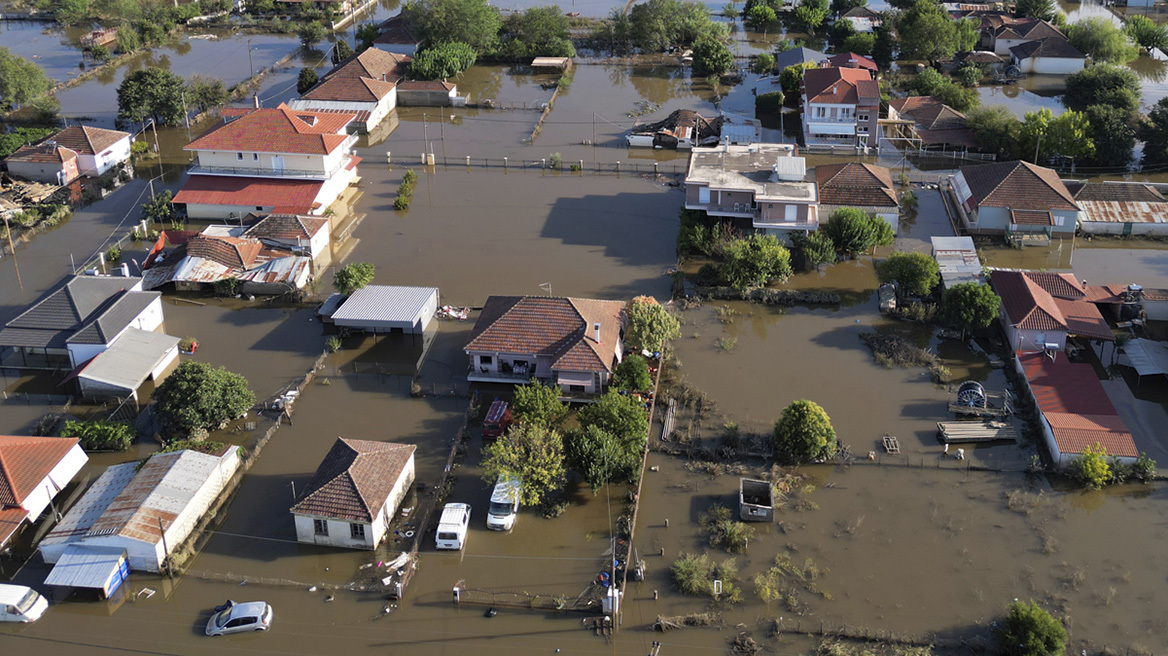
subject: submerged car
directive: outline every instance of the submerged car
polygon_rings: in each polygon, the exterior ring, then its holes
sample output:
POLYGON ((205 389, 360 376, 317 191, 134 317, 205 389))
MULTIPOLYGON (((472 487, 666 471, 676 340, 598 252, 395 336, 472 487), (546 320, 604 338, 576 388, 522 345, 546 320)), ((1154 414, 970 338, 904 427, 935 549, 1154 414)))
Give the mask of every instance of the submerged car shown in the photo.
POLYGON ((225 604, 216 607, 214 613, 209 620, 206 627, 206 636, 217 636, 249 631, 265 631, 269 629, 273 618, 273 610, 270 605, 262 601, 239 603, 229 600, 225 604))
POLYGON ((41 617, 48 607, 48 602, 37 592, 25 586, 6 584, 0 584, 0 621, 28 623, 34 622, 41 617))

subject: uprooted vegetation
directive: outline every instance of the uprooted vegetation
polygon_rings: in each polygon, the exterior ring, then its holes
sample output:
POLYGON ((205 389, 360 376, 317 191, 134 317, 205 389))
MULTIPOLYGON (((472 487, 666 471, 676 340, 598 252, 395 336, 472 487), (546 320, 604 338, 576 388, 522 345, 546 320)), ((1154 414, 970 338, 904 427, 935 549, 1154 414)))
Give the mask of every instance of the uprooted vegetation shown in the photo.
POLYGON ((894 366, 907 367, 921 366, 929 370, 935 383, 943 383, 949 378, 950 372, 937 355, 927 350, 914 345, 906 338, 893 334, 874 332, 860 333, 860 338, 872 351, 876 362, 885 367, 890 368, 894 366))
POLYGON ((933 656, 934 652, 932 647, 891 644, 860 644, 839 639, 833 638, 822 640, 813 656, 933 656))
POLYGON ((702 613, 694 613, 682 616, 657 616, 656 620, 653 625, 653 629, 662 632, 677 629, 693 627, 701 627, 708 626, 719 623, 721 619, 718 613, 704 612, 702 613))
POLYGON ((746 552, 749 541, 754 535, 755 529, 751 526, 733 519, 731 510, 722 504, 716 504, 699 516, 701 531, 708 536, 710 545, 717 548, 721 548, 731 553, 741 554, 746 552))

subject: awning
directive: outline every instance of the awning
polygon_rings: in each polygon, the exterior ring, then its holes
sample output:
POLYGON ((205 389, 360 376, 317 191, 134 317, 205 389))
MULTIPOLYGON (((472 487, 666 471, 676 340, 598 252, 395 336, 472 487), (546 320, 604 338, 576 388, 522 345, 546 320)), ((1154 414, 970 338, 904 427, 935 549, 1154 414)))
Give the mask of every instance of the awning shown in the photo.
POLYGON ((1139 376, 1162 374, 1168 375, 1168 344, 1141 338, 1128 341, 1123 348, 1127 361, 1136 371, 1139 376))
POLYGON ((592 374, 580 372, 557 372, 557 383, 561 385, 574 385, 587 386, 593 384, 593 379, 592 374))
POLYGON ((45 580, 45 584, 66 587, 99 589, 107 598, 115 591, 129 575, 129 567, 126 552, 123 548, 79 545, 70 545, 65 550, 45 580))

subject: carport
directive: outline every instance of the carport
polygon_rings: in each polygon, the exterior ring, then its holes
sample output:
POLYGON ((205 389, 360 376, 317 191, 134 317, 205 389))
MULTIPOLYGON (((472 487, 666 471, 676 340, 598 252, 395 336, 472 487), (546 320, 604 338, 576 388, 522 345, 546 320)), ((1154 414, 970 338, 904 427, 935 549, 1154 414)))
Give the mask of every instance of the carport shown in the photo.
POLYGON ((1137 338, 1129 341, 1123 348, 1124 358, 1121 358, 1120 362, 1134 368, 1140 380, 1149 375, 1168 375, 1168 343, 1141 338, 1137 338))
POLYGON ((45 580, 45 584, 62 587, 95 589, 100 591, 103 597, 108 598, 119 588, 129 575, 130 569, 125 549, 114 547, 70 545, 64 551, 45 580))
POLYGON ((332 311, 331 318, 335 326, 371 333, 386 333, 423 334, 437 312, 439 289, 429 287, 375 286, 368 286, 354 292, 332 311))

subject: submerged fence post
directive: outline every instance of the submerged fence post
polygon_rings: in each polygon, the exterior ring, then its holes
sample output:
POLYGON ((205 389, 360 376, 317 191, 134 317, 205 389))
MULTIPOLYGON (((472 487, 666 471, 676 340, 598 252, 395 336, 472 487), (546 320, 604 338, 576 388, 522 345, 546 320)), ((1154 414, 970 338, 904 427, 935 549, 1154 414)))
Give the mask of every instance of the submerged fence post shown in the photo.
POLYGON ((503 166, 505 170, 508 166, 508 157, 503 157, 503 166))

